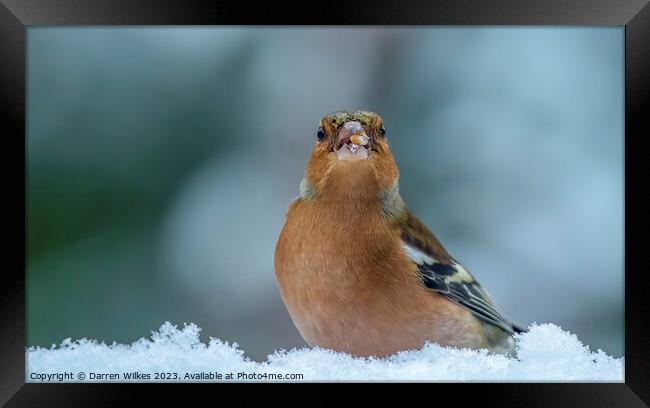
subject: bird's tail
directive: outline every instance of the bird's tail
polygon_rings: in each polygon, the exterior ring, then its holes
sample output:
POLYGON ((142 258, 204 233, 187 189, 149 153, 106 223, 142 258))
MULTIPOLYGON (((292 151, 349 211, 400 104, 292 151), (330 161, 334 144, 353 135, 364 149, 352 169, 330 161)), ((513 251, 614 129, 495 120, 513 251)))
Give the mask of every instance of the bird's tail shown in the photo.
POLYGON ((524 328, 521 327, 521 326, 514 324, 512 324, 513 329, 515 333, 519 334, 528 332, 528 329, 524 328))

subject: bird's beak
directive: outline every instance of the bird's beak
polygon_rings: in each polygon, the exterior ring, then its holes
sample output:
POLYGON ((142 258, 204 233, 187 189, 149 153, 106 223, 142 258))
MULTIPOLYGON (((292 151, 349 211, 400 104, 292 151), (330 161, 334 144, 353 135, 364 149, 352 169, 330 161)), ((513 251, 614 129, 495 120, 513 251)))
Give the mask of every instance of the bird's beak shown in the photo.
POLYGON ((367 135, 361 123, 354 121, 348 121, 340 129, 334 150, 337 154, 338 160, 364 160, 368 158, 368 150, 370 138, 367 135))

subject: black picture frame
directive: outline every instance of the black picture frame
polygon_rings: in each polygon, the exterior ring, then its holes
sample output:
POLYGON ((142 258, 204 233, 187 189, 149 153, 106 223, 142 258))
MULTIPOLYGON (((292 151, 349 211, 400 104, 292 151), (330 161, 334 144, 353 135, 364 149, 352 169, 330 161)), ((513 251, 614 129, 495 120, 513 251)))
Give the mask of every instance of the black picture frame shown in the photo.
MULTIPOLYGON (((650 7, 646 0, 608 3, 602 0, 555 0, 405 1, 331 1, 314 4, 306 2, 283 5, 273 2, 260 2, 254 6, 247 2, 204 1, 134 0, 0 0, 0 114, 2 118, 3 140, 10 143, 2 160, 5 215, 4 276, 0 299, 0 319, 3 329, 0 338, 0 402, 9 406, 93 405, 121 405, 130 399, 134 385, 96 384, 25 384, 25 273, 26 171, 25 154, 26 36, 29 26, 76 25, 250 25, 254 24, 311 25, 606 25, 625 26, 625 348, 625 384, 592 383, 586 384, 469 384, 461 386, 481 387, 480 393, 471 393, 485 404, 495 403, 501 406, 616 406, 641 407, 650 405, 650 302, 645 302, 647 268, 642 265, 642 249, 645 225, 643 189, 633 188, 633 181, 643 181, 640 143, 648 132, 648 102, 650 95, 650 7)), ((453 384, 427 384, 427 386, 448 387, 442 394, 466 393, 453 384)), ((432 398, 442 393, 427 391, 424 395, 432 398)))

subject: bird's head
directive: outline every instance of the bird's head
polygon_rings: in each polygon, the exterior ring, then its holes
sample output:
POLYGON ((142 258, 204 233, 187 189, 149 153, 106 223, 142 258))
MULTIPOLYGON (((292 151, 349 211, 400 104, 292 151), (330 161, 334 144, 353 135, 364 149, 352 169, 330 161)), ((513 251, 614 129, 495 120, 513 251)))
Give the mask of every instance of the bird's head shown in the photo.
POLYGON ((325 115, 321 120, 316 131, 316 139, 301 188, 301 194, 314 195, 325 193, 368 195, 379 194, 396 187, 398 178, 398 169, 388 145, 382 117, 374 112, 362 111, 351 112, 339 111, 325 115))

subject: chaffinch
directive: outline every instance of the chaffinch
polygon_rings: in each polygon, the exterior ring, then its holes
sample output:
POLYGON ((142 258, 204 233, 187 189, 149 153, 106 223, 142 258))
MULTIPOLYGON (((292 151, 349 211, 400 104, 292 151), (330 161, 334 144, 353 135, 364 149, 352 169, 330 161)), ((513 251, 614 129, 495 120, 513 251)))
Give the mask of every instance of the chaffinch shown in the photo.
POLYGON ((499 314, 490 298, 470 273, 449 254, 428 228, 409 211, 399 193, 398 169, 388 145, 382 118, 374 112, 333 112, 322 118, 304 177, 300 184, 300 196, 290 204, 275 250, 275 271, 282 298, 295 325, 308 344, 361 356, 385 356, 403 350, 420 348, 427 341, 449 346, 490 349, 495 352, 508 353, 513 351, 513 333, 523 331, 499 314))

